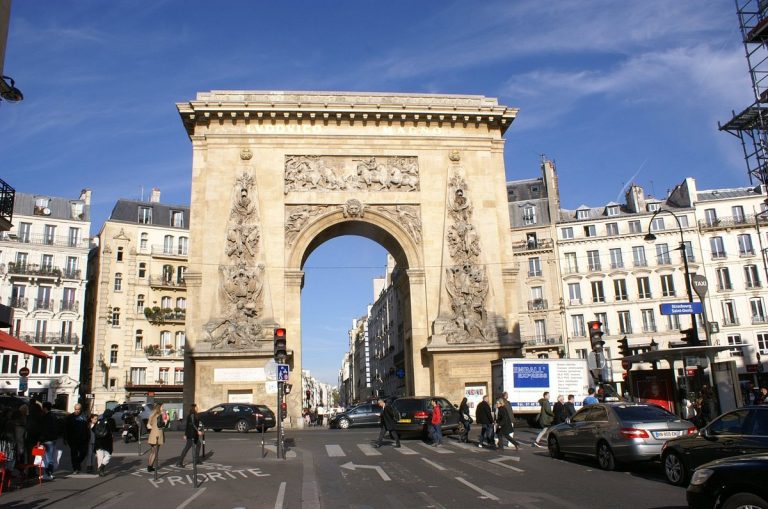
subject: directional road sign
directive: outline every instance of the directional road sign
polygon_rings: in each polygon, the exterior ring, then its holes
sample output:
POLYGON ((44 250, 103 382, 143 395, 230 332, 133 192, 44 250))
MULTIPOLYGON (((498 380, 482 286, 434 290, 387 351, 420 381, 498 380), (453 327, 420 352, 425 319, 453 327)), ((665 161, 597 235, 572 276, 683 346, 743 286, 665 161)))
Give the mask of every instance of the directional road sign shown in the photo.
POLYGON ((699 302, 686 302, 682 303, 666 303, 660 305, 660 311, 662 315, 677 315, 698 314, 702 314, 702 304, 699 302))

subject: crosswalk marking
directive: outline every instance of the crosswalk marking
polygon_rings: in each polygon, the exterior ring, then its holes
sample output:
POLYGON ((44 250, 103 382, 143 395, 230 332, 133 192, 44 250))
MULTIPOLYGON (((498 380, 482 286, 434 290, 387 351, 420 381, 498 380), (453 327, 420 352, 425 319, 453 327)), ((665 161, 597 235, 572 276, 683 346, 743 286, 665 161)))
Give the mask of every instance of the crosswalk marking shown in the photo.
POLYGON ((346 456, 346 455, 340 446, 335 444, 325 445, 328 456, 333 457, 342 457, 346 456))
POLYGON ((375 449, 372 445, 368 444, 357 444, 357 447, 367 456, 380 456, 382 453, 375 449))
POLYGON ((415 455, 419 454, 418 452, 406 446, 401 444, 401 448, 396 448, 395 450, 404 455, 415 455))
POLYGON ((434 451, 435 452, 441 454, 453 454, 453 451, 450 450, 444 447, 434 447, 433 445, 425 443, 426 442, 419 442, 420 445, 434 451))
POLYGON ((453 446, 465 450, 475 453, 484 450, 476 445, 477 444, 464 443, 452 441, 447 441, 443 442, 453 446))

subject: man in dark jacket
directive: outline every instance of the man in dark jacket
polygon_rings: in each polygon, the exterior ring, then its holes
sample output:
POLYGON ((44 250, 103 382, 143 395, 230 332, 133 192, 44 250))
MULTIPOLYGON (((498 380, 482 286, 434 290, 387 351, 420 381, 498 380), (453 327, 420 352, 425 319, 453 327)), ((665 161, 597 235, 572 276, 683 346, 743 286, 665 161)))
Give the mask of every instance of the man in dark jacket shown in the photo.
POLYGON ((183 461, 190 448, 194 445, 195 449, 193 453, 194 455, 193 461, 199 463, 200 439, 203 433, 200 428, 200 421, 197 412, 197 407, 195 403, 192 403, 189 408, 185 423, 185 433, 186 443, 176 464, 177 467, 184 467, 183 461))
POLYGON ((112 418, 113 410, 107 409, 94 427, 93 432, 95 436, 94 449, 96 453, 98 476, 106 476, 106 468, 113 452, 113 435, 112 430, 116 427, 112 418))
POLYGON ((565 408, 564 397, 563 395, 559 395, 553 407, 553 415, 554 413, 553 422, 553 426, 564 422, 568 416, 565 408))
POLYGON ((554 416, 549 398, 550 396, 549 392, 545 391, 539 401, 540 407, 540 413, 538 418, 538 422, 542 429, 534 441, 532 445, 536 447, 543 447, 541 442, 546 436, 549 428, 552 424, 554 416))
POLYGON ((484 443, 490 447, 494 447, 495 443, 494 438, 493 421, 493 417, 490 405, 488 401, 488 395, 485 395, 480 403, 476 406, 476 422, 482 426, 478 447, 484 447, 484 443))
POLYGON ((566 414, 566 418, 569 418, 576 414, 575 403, 575 397, 573 394, 569 394, 566 401, 565 405, 566 414))
POLYGON ((52 407, 51 402, 45 401, 42 406, 42 414, 41 421, 42 427, 40 439, 46 450, 45 459, 45 471, 44 478, 47 480, 53 480, 54 463, 57 455, 56 443, 59 437, 58 426, 55 416, 51 413, 52 407))
POLYGON ((79 474, 82 461, 88 456, 88 449, 91 433, 90 426, 87 417, 82 411, 82 407, 79 403, 75 405, 73 413, 67 416, 65 428, 65 442, 70 448, 71 458, 73 473, 79 474))
POLYGON ((389 431, 396 442, 394 446, 396 448, 400 448, 400 438, 398 433, 395 428, 397 419, 393 408, 382 399, 378 399, 378 403, 382 410, 380 417, 380 431, 377 443, 373 446, 377 448, 383 446, 383 439, 387 432, 389 431))

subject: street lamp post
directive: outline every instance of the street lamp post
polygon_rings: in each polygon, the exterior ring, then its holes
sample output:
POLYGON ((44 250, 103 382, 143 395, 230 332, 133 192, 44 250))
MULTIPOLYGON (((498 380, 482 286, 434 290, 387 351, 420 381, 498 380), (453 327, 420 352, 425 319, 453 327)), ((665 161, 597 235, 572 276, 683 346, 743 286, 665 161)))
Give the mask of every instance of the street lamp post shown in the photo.
MULTIPOLYGON (((673 250, 680 250, 682 254, 684 268, 686 288, 689 303, 693 304, 693 295, 688 261, 685 242, 684 238, 683 229, 678 216, 671 211, 666 209, 659 209, 652 215, 649 223, 648 232, 643 239, 649 242, 654 242, 657 238, 651 231, 653 221, 658 214, 663 213, 668 213, 674 218, 677 224, 680 236, 680 242, 679 247, 673 250)), ((691 324, 694 341, 698 344, 699 340, 698 329, 695 314, 691 314, 691 324)))

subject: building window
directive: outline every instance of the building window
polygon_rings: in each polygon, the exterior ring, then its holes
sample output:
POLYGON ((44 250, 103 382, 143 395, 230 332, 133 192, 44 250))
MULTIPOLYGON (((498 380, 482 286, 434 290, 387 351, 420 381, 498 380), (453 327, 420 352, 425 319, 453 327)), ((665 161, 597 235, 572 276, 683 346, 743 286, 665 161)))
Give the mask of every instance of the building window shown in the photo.
POLYGON ((648 203, 647 206, 647 211, 651 212, 655 212, 659 210, 660 208, 660 204, 658 203, 648 203))
POLYGON ((138 220, 139 224, 152 224, 152 210, 150 207, 146 207, 140 206, 138 210, 138 220))
POLYGON ((716 269, 717 283, 717 289, 720 291, 728 290, 732 290, 732 285, 731 281, 728 267, 720 267, 716 269))
POLYGON ((750 307, 752 315, 752 324, 763 324, 767 322, 763 299, 759 297, 755 297, 750 299, 750 307))
POLYGON ((171 211, 171 226, 178 228, 184 228, 184 216, 183 211, 171 211))
POLYGON ((667 265, 671 264, 670 254, 668 245, 666 243, 662 243, 656 245, 657 264, 662 265, 667 265))
POLYGON ((563 227, 565 228, 561 228, 561 235, 562 239, 573 239, 573 228, 571 227, 563 227))
POLYGON ((188 238, 186 237, 179 237, 178 242, 178 254, 181 255, 187 255, 188 253, 188 238))
POLYGON ((583 315, 571 315, 572 323, 572 332, 574 337, 585 337, 586 335, 584 317, 583 315))
POLYGON ((628 224, 630 233, 642 233, 642 231, 641 224, 639 220, 632 220, 628 222, 628 224))
POLYGON ((2 356, 2 363, 0 366, 0 373, 7 374, 11 374, 16 375, 19 368, 18 363, 19 355, 11 354, 7 354, 2 356))
POLYGON ((526 225, 531 225, 536 224, 536 209, 532 206, 528 205, 523 208, 522 212, 523 224, 526 225))
POLYGON ((159 378, 158 382, 162 384, 168 384, 169 380, 169 368, 167 367, 162 367, 160 368, 159 369, 159 378))
POLYGON ((667 315, 667 330, 671 331, 680 330, 681 328, 679 315, 667 315))
POLYGON ((640 299, 648 299, 652 298, 651 292, 650 281, 649 277, 639 277, 636 279, 638 288, 638 294, 640 299))
POLYGON ((175 334, 174 342, 174 346, 177 351, 183 349, 185 346, 186 340, 184 331, 177 331, 175 334))
POLYGON ((652 220, 650 227, 650 231, 664 231, 665 229, 665 225, 664 218, 662 217, 657 217, 652 220))
POLYGON ((670 297, 675 296, 676 292, 675 291, 673 276, 671 275, 661 275, 660 277, 662 292, 662 297, 670 297))
POLYGON ((186 309, 186 298, 180 297, 176 299, 176 308, 182 309, 186 309))
POLYGON ((163 296, 161 299, 161 308, 166 309, 167 309, 171 308, 172 298, 168 296, 163 296))
POLYGON ((69 362, 70 360, 68 355, 55 355, 53 359, 53 370, 54 374, 65 374, 69 372, 69 362))
POLYGON ((595 313, 595 320, 603 324, 603 330, 605 335, 610 335, 608 323, 607 313, 603 312, 598 312, 600 313, 595 313))
POLYGON ((614 269, 623 268, 624 264, 623 263, 623 257, 621 248, 612 248, 610 250, 611 268, 614 269))
POLYGON ((728 345, 735 347, 731 349, 729 351, 731 357, 743 357, 743 345, 740 334, 731 334, 727 336, 728 345))
POLYGON ((31 223, 21 222, 18 229, 18 241, 22 243, 30 243, 31 223))
POLYGON ((619 228, 618 223, 607 223, 606 226, 606 234, 609 236, 615 236, 619 235, 619 228))
POLYGON ((583 302, 581 300, 580 283, 569 283, 568 285, 569 297, 571 305, 579 305, 583 302))
POLYGON ((733 300, 722 300, 723 318, 723 324, 726 326, 732 326, 739 325, 738 320, 735 303, 733 300))
POLYGON ((588 209, 584 209, 582 210, 577 210, 576 214, 576 218, 579 219, 587 219, 589 216, 589 211, 588 209))
POLYGON ((647 266, 647 262, 645 252, 645 246, 632 246, 633 258, 633 263, 635 267, 643 267, 647 266))
POLYGON ((44 254, 43 256, 42 254, 41 265, 41 269, 49 273, 52 271, 53 267, 53 255, 48 254, 44 254))
POLYGON ((110 365, 116 365, 118 362, 118 345, 114 344, 112 344, 110 350, 110 354, 109 361, 110 365))
POLYGON ((172 347, 171 338, 171 332, 169 331, 161 331, 160 336, 160 344, 161 350, 172 347))
POLYGON ((124 251, 123 247, 118 247, 116 253, 116 261, 118 262, 122 262, 123 260, 124 251))
POLYGON ((138 268, 138 277, 141 278, 145 278, 146 276, 146 263, 144 262, 140 262, 138 268))
POLYGON ((761 287, 761 283, 759 277, 759 271, 757 265, 745 265, 744 268, 745 284, 746 288, 757 288, 761 287))
POLYGON ((131 383, 134 385, 146 385, 146 368, 131 368, 131 383))
POLYGON ((546 324, 545 320, 540 319, 534 321, 534 338, 537 340, 546 340, 547 335, 546 332, 546 324))
POLYGON ((148 247, 148 235, 146 232, 142 232, 140 236, 140 250, 142 251, 146 251, 148 247))
POLYGON ((111 389, 115 389, 117 385, 117 379, 112 377, 110 377, 109 380, 109 388, 111 389))
POLYGON ((120 323, 120 308, 112 308, 111 317, 111 323, 112 327, 119 327, 120 323))
POLYGON ((174 237, 170 235, 166 235, 165 237, 164 235, 163 253, 166 254, 172 254, 173 252, 174 237))
POLYGON ((571 274, 578 273, 578 267, 576 253, 574 252, 565 253, 565 270, 567 274, 571 274))
POLYGON ((68 256, 66 260, 64 275, 67 278, 71 279, 75 279, 76 274, 78 267, 78 257, 68 256))
POLYGON ((710 247, 713 259, 725 258, 726 254, 724 244, 722 237, 717 236, 710 238, 710 247))
POLYGON ((757 334, 758 348, 762 355, 768 355, 768 333, 763 332, 757 334))
POLYGON ((626 279, 617 279, 613 281, 614 286, 615 300, 618 301, 624 301, 628 300, 628 294, 626 284, 626 279))
POLYGON ((179 284, 183 284, 185 280, 185 273, 187 268, 184 266, 179 266, 177 269, 177 281, 175 281, 179 284))
POLYGON ((642 309, 641 312, 643 324, 643 332, 649 333, 656 332, 657 328, 656 327, 654 309, 642 309))
POLYGON ((46 342, 47 330, 47 320, 35 320, 35 339, 40 342, 46 342))
POLYGON ((163 265, 162 273, 163 275, 163 282, 168 283, 172 282, 173 278, 174 270, 173 266, 169 265, 163 265))
POLYGON ((739 255, 744 256, 754 255, 754 248, 752 243, 751 234, 741 234, 737 236, 739 248, 739 255))
POLYGON ((116 292, 122 291, 122 273, 116 273, 114 279, 114 291, 118 291, 116 292))
POLYGON ((632 328, 630 312, 628 311, 618 311, 618 317, 620 329, 620 334, 632 334, 632 328))
POLYGON ((529 277, 537 277, 542 275, 541 265, 541 261, 539 257, 533 257, 528 259, 529 269, 529 277))
POLYGON ((685 228, 689 227, 688 216, 686 215, 682 215, 678 216, 678 219, 682 228, 685 228))
POLYGON ((745 221, 744 209, 743 206, 733 206, 732 209, 732 217, 734 222, 737 223, 744 223, 745 221))
POLYGON ((184 372, 183 368, 175 368, 174 371, 174 384, 177 385, 183 385, 184 381, 184 372))
POLYGON ((604 286, 602 281, 592 281, 591 284, 592 295, 592 299, 593 303, 605 302, 604 286))
POLYGON ((599 251, 595 250, 587 251, 588 264, 589 270, 593 271, 597 271, 601 270, 601 265, 600 260, 599 251))
POLYGON ((139 329, 137 329, 135 335, 135 342, 134 346, 135 350, 142 350, 143 348, 143 330, 139 329))
POLYGON ((577 358, 586 359, 588 358, 588 350, 586 349, 575 349, 576 356, 577 358))
POLYGON ((689 241, 684 241, 685 251, 685 257, 686 255, 688 261, 691 262, 695 261, 695 258, 693 252, 692 243, 689 241))
POLYGON ((596 235, 596 229, 595 225, 585 225, 584 228, 584 233, 585 237, 595 237, 596 235))
POLYGON ((137 301, 136 305, 137 313, 143 313, 144 311, 145 302, 145 298, 144 294, 138 294, 137 297, 137 301))
POLYGON ((606 207, 606 215, 609 216, 617 216, 619 213, 619 207, 615 205, 610 206, 606 207))
POLYGON ((705 215, 705 221, 708 226, 713 226, 719 223, 717 216, 716 210, 712 208, 708 209, 705 209, 704 213, 705 215))

